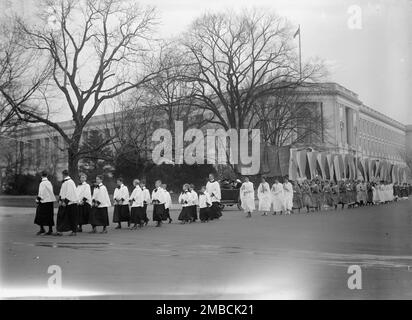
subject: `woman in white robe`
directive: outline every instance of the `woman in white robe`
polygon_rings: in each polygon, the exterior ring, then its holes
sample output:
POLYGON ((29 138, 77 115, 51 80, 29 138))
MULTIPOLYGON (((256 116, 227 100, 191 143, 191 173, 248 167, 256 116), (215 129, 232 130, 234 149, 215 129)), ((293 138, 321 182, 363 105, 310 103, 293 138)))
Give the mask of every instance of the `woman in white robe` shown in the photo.
POLYGON ((245 177, 245 181, 242 185, 240 189, 240 196, 242 208, 247 214, 247 217, 251 217, 251 213, 255 210, 255 197, 253 183, 249 181, 249 177, 245 177))
POLYGON ((285 201, 284 196, 284 192, 283 185, 276 179, 274 184, 271 189, 273 206, 274 214, 272 215, 276 215, 276 213, 280 212, 281 214, 284 209, 284 205, 285 201))
POLYGON ((263 216, 267 216, 267 213, 270 212, 271 207, 272 203, 272 199, 269 185, 264 177, 262 177, 261 182, 258 188, 259 209, 259 211, 263 211, 263 216))
POLYGON ((284 192, 285 207, 286 213, 287 214, 291 214, 293 206, 293 187, 292 185, 286 177, 284 180, 283 188, 284 192))

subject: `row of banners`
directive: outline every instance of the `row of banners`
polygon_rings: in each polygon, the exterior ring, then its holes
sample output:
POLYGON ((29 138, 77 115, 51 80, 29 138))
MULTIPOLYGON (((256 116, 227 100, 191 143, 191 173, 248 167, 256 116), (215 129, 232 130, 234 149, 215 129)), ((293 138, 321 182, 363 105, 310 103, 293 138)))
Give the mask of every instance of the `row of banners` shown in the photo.
POLYGON ((350 154, 333 154, 326 152, 321 152, 291 149, 290 147, 285 147, 261 146, 261 166, 260 173, 268 177, 279 177, 288 175, 291 180, 295 180, 313 179, 317 177, 327 180, 339 181, 344 180, 383 181, 397 183, 402 183, 407 182, 410 171, 408 167, 393 164, 385 160, 378 160, 366 158, 360 158, 350 154))

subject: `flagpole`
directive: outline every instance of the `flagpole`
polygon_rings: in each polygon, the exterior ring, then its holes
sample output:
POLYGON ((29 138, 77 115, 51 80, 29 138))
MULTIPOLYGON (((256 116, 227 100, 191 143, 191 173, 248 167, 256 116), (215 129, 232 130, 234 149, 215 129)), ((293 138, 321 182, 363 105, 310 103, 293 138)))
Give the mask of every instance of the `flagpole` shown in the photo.
POLYGON ((301 27, 299 23, 299 57, 300 73, 300 79, 302 79, 302 60, 301 43, 301 27))

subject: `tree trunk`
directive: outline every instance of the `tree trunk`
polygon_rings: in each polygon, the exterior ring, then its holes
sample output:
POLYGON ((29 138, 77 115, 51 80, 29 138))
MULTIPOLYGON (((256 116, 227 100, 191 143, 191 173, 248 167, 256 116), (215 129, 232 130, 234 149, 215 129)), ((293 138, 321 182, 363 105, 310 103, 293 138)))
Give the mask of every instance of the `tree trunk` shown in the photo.
POLYGON ((68 152, 68 168, 69 174, 72 179, 77 182, 79 174, 78 165, 79 160, 78 157, 79 147, 79 143, 77 142, 78 143, 74 143, 69 147, 68 152))

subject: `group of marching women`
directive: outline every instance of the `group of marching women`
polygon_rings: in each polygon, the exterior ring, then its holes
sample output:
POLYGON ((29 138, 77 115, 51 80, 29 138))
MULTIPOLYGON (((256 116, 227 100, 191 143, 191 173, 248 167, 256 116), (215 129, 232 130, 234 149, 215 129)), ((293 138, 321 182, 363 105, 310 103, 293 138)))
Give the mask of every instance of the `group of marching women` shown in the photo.
MULTIPOLYGON (((58 200, 58 208, 56 224, 56 233, 53 233, 54 221, 54 204, 56 200, 51 182, 47 179, 47 173, 43 173, 36 202, 37 206, 34 224, 40 226, 40 230, 36 235, 51 235, 62 236, 64 232, 70 232, 70 236, 75 236, 79 232, 83 232, 83 226, 91 224, 92 229, 90 233, 97 233, 97 227, 102 227, 101 233, 107 233, 107 228, 109 224, 108 208, 112 206, 108 191, 101 176, 96 177, 93 193, 85 175, 80 173, 80 183, 78 187, 70 177, 67 170, 65 170, 58 200), (48 226, 48 232, 44 228, 48 226)), ((113 194, 114 207, 113 216, 113 223, 117 224, 116 229, 122 229, 122 223, 127 223, 128 228, 135 230, 148 224, 149 220, 147 210, 149 204, 153 204, 153 211, 152 220, 156 222, 156 226, 160 227, 163 221, 173 222, 169 212, 172 202, 170 194, 167 190, 167 185, 158 180, 155 184, 155 189, 150 193, 143 182, 137 179, 133 181, 134 190, 130 193, 122 178, 118 178, 116 188, 113 194)), ((197 195, 193 185, 185 184, 179 198, 182 209, 178 219, 183 223, 190 223, 198 220, 197 207, 199 207, 199 219, 203 222, 221 218, 220 200, 221 196, 219 183, 215 181, 212 173, 208 182, 197 195)))
MULTIPOLYGON (((401 185, 383 182, 345 181, 335 182, 318 179, 290 182, 286 176, 281 183, 277 178, 271 187, 263 176, 257 190, 258 210, 266 216, 270 211, 274 214, 292 214, 296 210, 306 209, 307 214, 311 211, 319 211, 325 208, 339 208, 372 205, 390 202, 410 195, 412 190, 410 185, 405 184, 401 185)), ((58 200, 58 210, 56 224, 56 233, 53 233, 54 219, 54 204, 56 200, 51 182, 47 179, 47 173, 43 173, 38 192, 36 214, 34 223, 40 226, 39 235, 55 235, 60 236, 67 232, 74 236, 79 232, 83 232, 83 225, 92 225, 91 233, 97 233, 97 227, 102 227, 101 233, 107 233, 107 228, 109 224, 108 208, 112 206, 108 191, 101 176, 96 176, 93 192, 85 174, 80 174, 80 183, 77 187, 65 169, 58 200), (48 227, 47 233, 44 227, 48 227)), ((113 223, 117 224, 116 229, 122 229, 122 223, 126 223, 131 230, 144 227, 149 221, 147 210, 149 204, 153 205, 152 219, 159 228, 164 221, 173 222, 169 212, 172 202, 170 194, 167 190, 167 185, 158 180, 155 184, 155 189, 150 193, 144 182, 137 179, 133 181, 134 188, 131 194, 121 178, 118 178, 116 187, 113 194, 114 207, 113 216, 113 223)), ((214 179, 214 175, 210 174, 207 184, 197 193, 193 184, 184 184, 178 199, 181 209, 178 219, 182 224, 191 223, 197 221, 206 222, 217 219, 222 216, 220 203, 221 199, 220 183, 214 179)), ((255 193, 254 186, 247 176, 240 186, 239 193, 242 208, 249 218, 255 210, 255 193)))
MULTIPOLYGON (((258 209, 266 216, 268 212, 272 211, 274 215, 283 213, 290 214, 297 210, 306 209, 307 214, 311 211, 319 211, 325 208, 331 208, 337 210, 338 206, 350 208, 361 206, 374 205, 391 202, 400 198, 408 197, 411 193, 411 187, 407 184, 399 185, 395 183, 355 181, 351 180, 338 182, 328 181, 317 179, 291 182, 285 177, 282 184, 277 179, 271 188, 263 177, 257 191, 257 196, 259 201, 259 205, 258 209)), ((254 194, 253 184, 246 178, 240 190, 240 194, 242 207, 249 218, 255 209, 254 194)))

